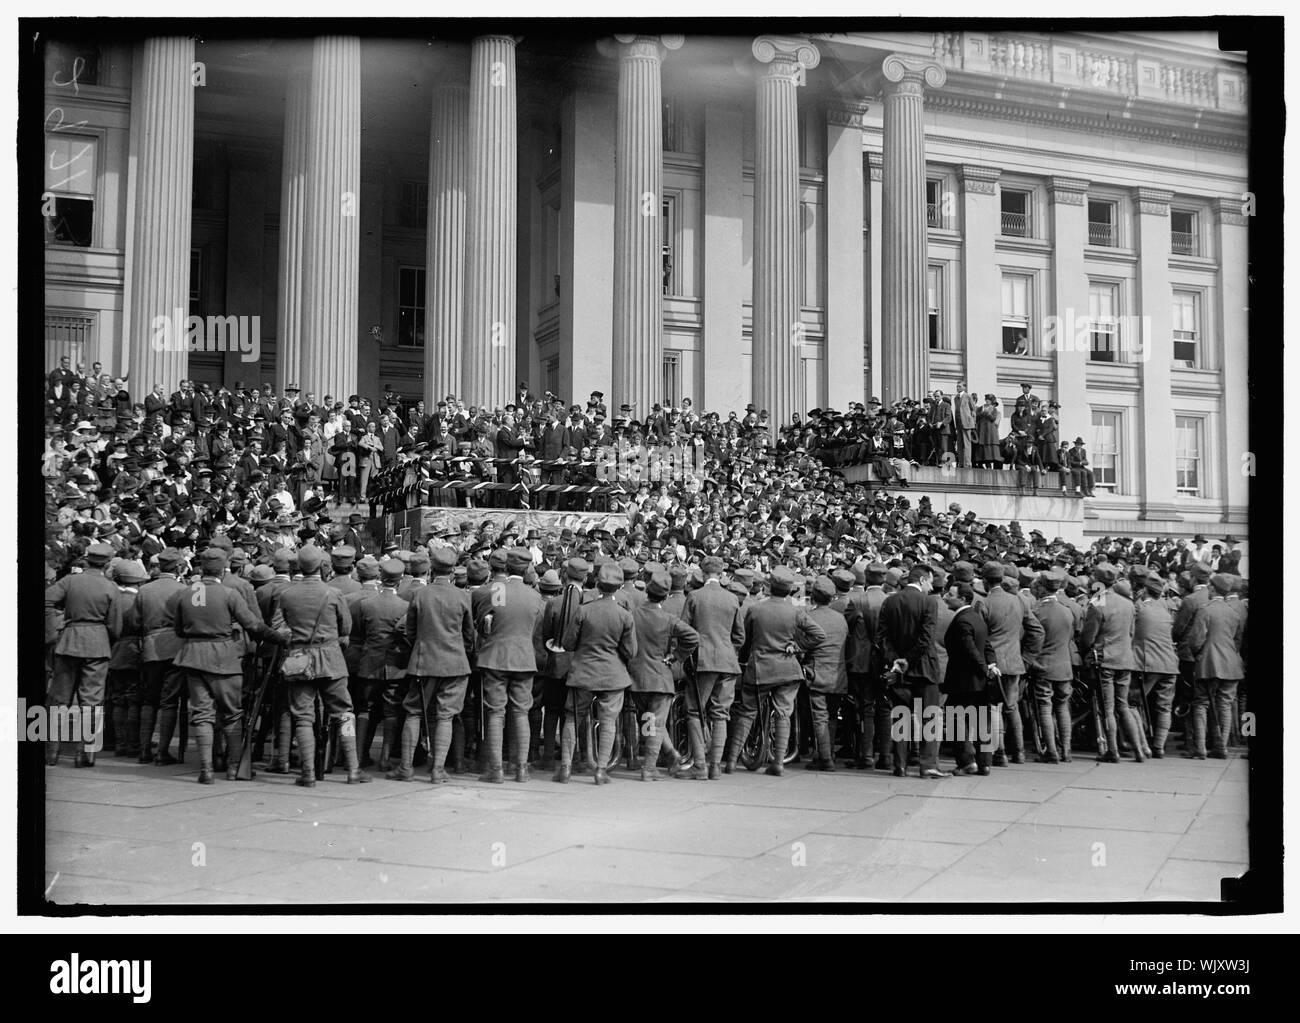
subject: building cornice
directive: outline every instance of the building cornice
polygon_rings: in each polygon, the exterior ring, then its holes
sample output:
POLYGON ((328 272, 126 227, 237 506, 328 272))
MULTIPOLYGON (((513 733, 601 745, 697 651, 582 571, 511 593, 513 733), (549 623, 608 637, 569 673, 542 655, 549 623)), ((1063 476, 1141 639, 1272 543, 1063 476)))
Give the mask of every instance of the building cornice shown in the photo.
POLYGON ((1048 189, 1050 198, 1052 202, 1064 205, 1085 205, 1087 200, 1087 193, 1090 182, 1085 179, 1061 177, 1055 177, 1049 178, 1048 189))
POLYGON ((959 176, 964 188, 969 193, 995 195, 997 183, 1001 175, 1001 169, 987 166, 969 165, 962 165, 959 172, 959 176))
POLYGON ((1175 194, 1171 191, 1138 186, 1134 191, 1134 196, 1140 214, 1163 216, 1168 216, 1170 211, 1170 204, 1175 194))

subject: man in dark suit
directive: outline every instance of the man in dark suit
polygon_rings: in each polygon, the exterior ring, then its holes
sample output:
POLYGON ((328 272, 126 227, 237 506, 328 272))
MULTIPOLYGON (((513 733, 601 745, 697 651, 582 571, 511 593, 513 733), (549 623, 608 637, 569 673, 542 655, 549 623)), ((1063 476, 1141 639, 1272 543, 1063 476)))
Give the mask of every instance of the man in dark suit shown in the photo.
POLYGON ((693 763, 689 778, 717 780, 721 773, 721 764, 740 665, 736 652, 746 640, 739 601, 720 584, 725 562, 720 557, 709 556, 702 561, 703 585, 687 595, 682 619, 699 633, 699 643, 695 658, 694 680, 686 679, 685 690, 688 718, 687 725, 693 763), (703 723, 706 713, 712 729, 706 753, 703 723))
MULTIPOLYGON (((932 569, 922 562, 913 566, 909 573, 907 584, 886 598, 881 607, 878 625, 889 672, 888 689, 892 705, 891 722, 895 734, 893 744, 893 772, 896 777, 906 776, 908 741, 905 731, 900 737, 901 714, 911 715, 915 700, 920 699, 923 708, 941 706, 937 665, 932 646, 936 620, 936 608, 928 595, 932 586, 932 569)), ((951 777, 950 773, 938 769, 938 740, 922 740, 920 761, 921 777, 933 779, 951 777)))
POLYGON ((993 723, 1001 698, 995 652, 988 638, 987 625, 978 607, 974 605, 974 589, 968 582, 954 582, 944 595, 945 604, 955 613, 944 636, 947 664, 941 689, 947 696, 947 706, 960 708, 965 712, 960 719, 961 736, 951 736, 957 743, 957 773, 988 775, 991 770, 992 749, 996 742, 996 728, 993 723), (978 752, 972 740, 975 736, 981 739, 978 752), (982 718, 986 725, 982 730, 979 726, 982 718))

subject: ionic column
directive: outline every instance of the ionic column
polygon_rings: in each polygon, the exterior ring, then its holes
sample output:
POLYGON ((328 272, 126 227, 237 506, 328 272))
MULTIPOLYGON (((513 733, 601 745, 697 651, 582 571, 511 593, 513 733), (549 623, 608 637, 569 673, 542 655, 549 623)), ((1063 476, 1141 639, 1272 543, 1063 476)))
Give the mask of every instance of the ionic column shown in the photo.
POLYGON ((304 247, 300 359, 302 391, 344 400, 356 390, 358 317, 360 164, 360 39, 336 36, 314 38, 308 82, 304 247))
POLYGON ((613 404, 632 404, 638 417, 646 415, 658 397, 662 371, 662 250, 660 213, 662 201, 662 112, 661 63, 664 51, 681 47, 682 36, 616 35, 620 50, 617 110, 614 273, 613 404))
POLYGON ((146 393, 160 382, 169 394, 188 373, 188 351, 184 340, 189 303, 194 113, 192 74, 194 50, 193 38, 168 37, 144 39, 137 51, 137 70, 131 113, 131 148, 133 157, 131 238, 126 251, 126 290, 127 368, 134 393, 146 393))
POLYGON ((798 283, 800 232, 797 98, 796 91, 803 71, 817 67, 821 54, 810 42, 763 36, 753 41, 752 52, 759 62, 767 65, 757 84, 753 261, 752 401, 761 409, 767 409, 773 430, 789 423, 792 412, 804 412, 800 381, 802 334, 798 283))
POLYGON ((427 223, 424 376, 424 399, 430 412, 445 395, 460 392, 465 276, 466 206, 468 162, 469 86, 460 80, 448 80, 435 87, 431 116, 428 219, 427 223))
POLYGON ((927 244, 926 173, 923 110, 923 87, 941 88, 947 77, 941 66, 912 56, 892 55, 885 58, 881 69, 887 82, 884 100, 883 128, 882 351, 883 400, 887 405, 901 398, 920 396, 929 387, 926 293, 927 244))
MULTIPOLYGON (((1169 216, 1172 191, 1149 188, 1134 189, 1138 251, 1136 290, 1140 320, 1126 338, 1121 333, 1121 344, 1127 348, 1124 358, 1138 360, 1141 397, 1138 412, 1139 433, 1138 460, 1141 477, 1142 506, 1138 518, 1160 520, 1180 520, 1176 487, 1176 468, 1171 456, 1175 448, 1175 411, 1172 390, 1173 329, 1172 316, 1172 287, 1169 272, 1171 241, 1169 216)), ((1211 464, 1208 457, 1202 460, 1203 467, 1211 464)), ((1202 443, 1209 443, 1208 430, 1202 443)))
POLYGON ((302 302, 306 186, 305 167, 307 144, 307 91, 305 74, 293 71, 289 78, 285 111, 279 232, 277 321, 275 379, 276 393, 282 393, 287 384, 298 382, 301 374, 302 302))
POLYGON ((490 407, 506 405, 513 395, 515 384, 517 150, 515 38, 496 35, 474 38, 471 49, 469 104, 469 145, 462 379, 461 394, 468 403, 490 407))
POLYGON ((827 110, 826 205, 833 214, 828 220, 826 230, 827 267, 825 368, 827 381, 826 400, 830 408, 844 408, 851 402, 865 401, 864 390, 866 287, 864 268, 864 158, 862 140, 862 121, 868 107, 865 102, 836 98, 827 110))
MULTIPOLYGON (((1224 424, 1221 462, 1224 484, 1220 492, 1225 504, 1224 518, 1241 524, 1248 520, 1250 501, 1250 483, 1257 467, 1250 451, 1249 414, 1250 407, 1248 330, 1249 326, 1248 227, 1250 221, 1244 210, 1241 196, 1214 199, 1213 208, 1216 244, 1219 266, 1216 277, 1220 295, 1216 315, 1207 310, 1202 313, 1205 322, 1216 324, 1224 394, 1220 407, 1224 424)), ((1207 430, 1206 445, 1211 452, 1216 447, 1207 430)))

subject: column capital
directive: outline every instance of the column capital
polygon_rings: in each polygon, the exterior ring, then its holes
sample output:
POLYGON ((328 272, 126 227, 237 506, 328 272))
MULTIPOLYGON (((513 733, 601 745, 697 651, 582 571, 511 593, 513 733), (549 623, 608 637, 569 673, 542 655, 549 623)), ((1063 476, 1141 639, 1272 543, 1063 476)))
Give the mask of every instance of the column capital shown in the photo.
POLYGON ((1168 216, 1170 211, 1170 202, 1175 194, 1171 191, 1138 186, 1134 191, 1134 196, 1138 204, 1140 214, 1168 216))
POLYGON ((623 58, 646 56, 654 56, 662 59, 666 51, 676 51, 684 45, 684 36, 680 34, 646 35, 629 33, 625 34, 616 34, 612 37, 619 45, 619 56, 623 58))
POLYGON ((883 153, 879 152, 868 152, 867 155, 869 174, 869 180, 878 182, 883 180, 883 153))
POLYGON ((804 39, 764 35, 754 39, 751 48, 753 56, 760 64, 772 64, 773 68, 768 74, 778 73, 777 66, 784 64, 793 64, 803 71, 815 69, 820 63, 820 50, 811 42, 804 39))
POLYGON ((940 65, 928 59, 904 54, 892 54, 884 58, 880 69, 887 82, 892 83, 895 91, 921 93, 923 85, 936 90, 946 83, 946 70, 940 65))
POLYGON ((1238 197, 1218 198, 1213 200, 1212 208, 1217 222, 1222 226, 1247 226, 1249 218, 1244 211, 1245 201, 1238 197))
POLYGON ((970 165, 963 165, 960 169, 960 179, 966 192, 971 193, 993 195, 996 190, 996 184, 1000 177, 1001 169, 993 167, 970 165))
POLYGON ((1049 179, 1049 193, 1052 201, 1059 204, 1072 205, 1085 205, 1087 200, 1087 190, 1090 182, 1086 179, 1071 178, 1054 176, 1049 179))
POLYGON ((863 127, 863 121, 870 105, 864 100, 838 96, 830 99, 827 106, 826 117, 828 124, 859 129, 863 127))

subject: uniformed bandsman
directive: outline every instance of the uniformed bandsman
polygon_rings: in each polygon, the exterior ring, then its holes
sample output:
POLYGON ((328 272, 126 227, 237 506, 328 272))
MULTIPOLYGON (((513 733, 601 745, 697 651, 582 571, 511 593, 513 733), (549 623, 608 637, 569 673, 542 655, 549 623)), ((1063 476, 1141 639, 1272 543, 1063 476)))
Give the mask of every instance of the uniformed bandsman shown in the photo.
MULTIPOLYGON (((657 762, 667 730, 668 713, 675 691, 672 666, 690 656, 699 646, 699 634, 683 621, 666 610, 663 603, 671 591, 672 581, 668 573, 661 570, 652 573, 646 584, 646 601, 632 612, 636 636, 637 653, 630 666, 632 696, 637 708, 641 734, 645 737, 644 757, 641 767, 641 781, 658 780, 657 762)), ((671 777, 677 777, 678 763, 674 754, 669 772, 671 777)))

